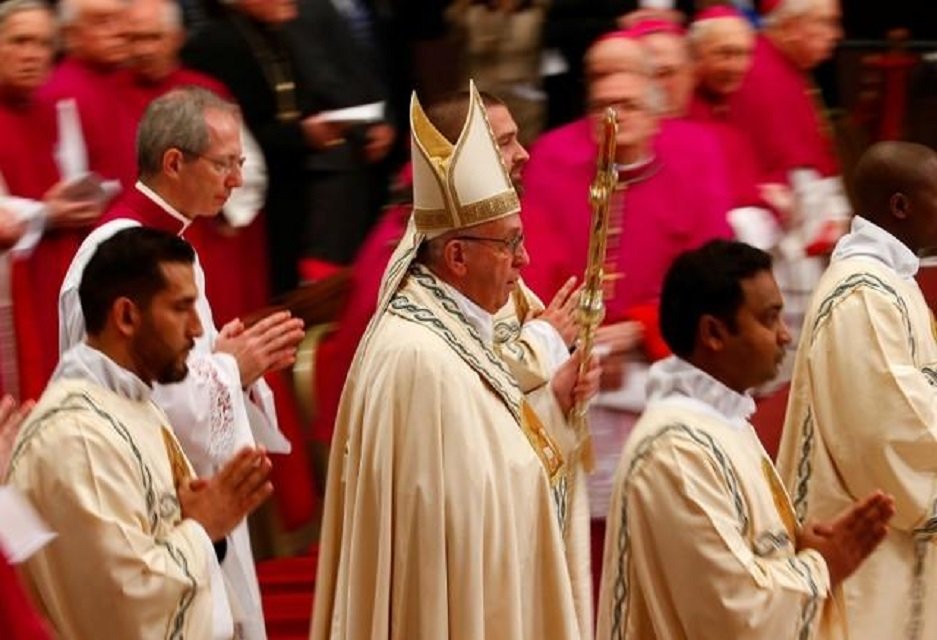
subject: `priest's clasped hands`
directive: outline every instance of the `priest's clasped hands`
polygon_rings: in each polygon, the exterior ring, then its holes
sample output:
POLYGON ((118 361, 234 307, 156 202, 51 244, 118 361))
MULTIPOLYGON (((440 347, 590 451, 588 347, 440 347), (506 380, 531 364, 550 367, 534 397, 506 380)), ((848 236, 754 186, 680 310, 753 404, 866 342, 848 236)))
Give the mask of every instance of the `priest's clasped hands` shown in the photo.
POLYGON ((884 539, 887 533, 888 524, 895 512, 895 499, 881 491, 875 491, 864 499, 856 503, 833 520, 825 523, 807 522, 798 534, 797 543, 797 550, 814 549, 822 555, 828 567, 831 588, 836 586, 849 577, 884 539))
POLYGON ((245 447, 212 477, 194 479, 179 486, 177 491, 183 517, 193 519, 201 524, 212 541, 217 542, 226 536, 248 515, 252 512, 272 494, 273 486, 269 480, 272 464, 264 447, 245 447))
POLYGON ((243 387, 248 387, 266 373, 292 366, 295 362, 297 347, 304 337, 303 320, 292 317, 289 311, 280 311, 271 314, 247 328, 240 319, 232 320, 223 326, 215 342, 214 351, 231 354, 237 362, 243 387))

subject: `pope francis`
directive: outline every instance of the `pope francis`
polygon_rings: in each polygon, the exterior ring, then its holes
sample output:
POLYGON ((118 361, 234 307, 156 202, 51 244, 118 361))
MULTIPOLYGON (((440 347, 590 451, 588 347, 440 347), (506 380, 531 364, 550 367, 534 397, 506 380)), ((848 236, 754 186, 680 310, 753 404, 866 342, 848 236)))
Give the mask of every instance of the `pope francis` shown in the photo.
MULTIPOLYGON (((434 128, 414 96, 411 108, 414 209, 409 228, 386 269, 377 311, 359 347, 344 390, 331 451, 312 629, 312 638, 579 638, 579 632, 562 533, 567 476, 562 452, 531 406, 545 406, 535 396, 558 391, 550 384, 526 396, 493 346, 494 318, 518 287, 519 270, 530 261, 524 248, 519 201, 502 162, 475 87, 461 135, 453 146, 434 128)), ((557 394, 556 410, 566 410, 570 394, 557 394)))

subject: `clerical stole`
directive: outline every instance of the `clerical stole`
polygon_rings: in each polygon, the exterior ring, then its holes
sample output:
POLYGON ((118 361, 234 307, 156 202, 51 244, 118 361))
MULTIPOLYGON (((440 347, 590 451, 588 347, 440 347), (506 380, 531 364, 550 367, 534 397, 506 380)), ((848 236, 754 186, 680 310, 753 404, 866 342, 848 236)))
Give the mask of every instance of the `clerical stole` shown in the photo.
POLYGON ((884 542, 844 584, 850 638, 887 638, 921 640, 937 637, 937 423, 937 347, 931 313, 914 279, 904 279, 877 259, 857 256, 833 261, 818 285, 806 316, 795 365, 778 466, 800 520, 831 518, 857 499, 879 488, 895 497, 896 512, 884 542))
POLYGON ((751 425, 730 425, 700 410, 662 404, 649 406, 627 441, 617 470, 605 539, 604 564, 599 604, 597 637, 602 639, 665 640, 731 638, 813 639, 841 638, 841 624, 834 598, 828 598, 829 578, 824 559, 814 550, 795 552, 795 522, 791 505, 751 425))
POLYGON ((53 381, 32 412, 15 445, 8 481, 23 493, 58 536, 25 563, 25 577, 42 613, 61 637, 78 639, 115 638, 213 638, 210 572, 214 559, 211 544, 200 524, 182 517, 164 437, 173 438, 166 428, 166 416, 149 401, 133 401, 92 383, 75 379, 53 381))

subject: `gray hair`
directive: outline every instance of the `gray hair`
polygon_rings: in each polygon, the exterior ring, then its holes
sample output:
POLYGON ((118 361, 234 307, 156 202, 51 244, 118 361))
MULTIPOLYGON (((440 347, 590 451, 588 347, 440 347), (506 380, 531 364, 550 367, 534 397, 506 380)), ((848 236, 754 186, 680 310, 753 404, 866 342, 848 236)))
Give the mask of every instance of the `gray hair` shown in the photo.
POLYGON ((52 13, 51 7, 46 0, 8 0, 5 2, 0 3, 0 29, 4 26, 8 18, 19 12, 33 10, 43 10, 52 13))
MULTIPOLYGON (((70 26, 81 14, 80 8, 81 0, 59 0, 58 7, 58 18, 61 26, 70 26)), ((125 5, 129 5, 131 0, 120 0, 125 5)))
POLYGON ((210 142, 208 128, 205 117, 206 111, 216 110, 228 113, 240 120, 241 116, 240 110, 236 105, 225 100, 208 90, 200 87, 190 86, 173 90, 154 100, 148 106, 138 127, 136 144, 138 172, 144 177, 160 174, 164 153, 173 148, 186 152, 196 154, 204 152, 210 142))

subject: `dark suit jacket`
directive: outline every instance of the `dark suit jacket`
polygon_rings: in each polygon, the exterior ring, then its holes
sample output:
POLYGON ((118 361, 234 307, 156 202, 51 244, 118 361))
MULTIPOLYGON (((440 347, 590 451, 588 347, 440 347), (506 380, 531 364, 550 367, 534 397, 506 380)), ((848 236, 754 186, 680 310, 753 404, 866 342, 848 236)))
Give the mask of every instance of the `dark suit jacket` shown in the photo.
POLYGON ((182 58, 186 65, 211 75, 225 84, 240 105, 246 123, 263 151, 268 170, 268 188, 265 206, 268 233, 271 286, 275 294, 295 288, 298 279, 297 266, 301 251, 298 241, 309 213, 306 209, 306 161, 313 152, 307 145, 299 121, 286 122, 278 121, 276 95, 264 72, 252 42, 266 42, 265 49, 280 51, 290 61, 297 87, 297 101, 300 106, 306 102, 303 85, 289 41, 281 28, 269 28, 226 8, 218 8, 218 12, 191 34, 182 52, 182 58))
MULTIPOLYGON (((302 76, 297 70, 298 65, 290 47, 290 41, 282 29, 266 27, 230 11, 205 23, 190 35, 182 52, 182 59, 186 65, 215 77, 228 87, 241 107, 246 123, 262 148, 271 174, 301 164, 308 151, 298 122, 285 123, 278 120, 276 96, 245 33, 248 29, 258 39, 271 42, 273 47, 280 47, 292 64, 295 76, 302 76)), ((297 100, 301 103, 305 101, 302 95, 305 87, 297 81, 297 100)))
MULTIPOLYGON (((372 21, 373 40, 369 46, 356 40, 344 16, 340 14, 331 0, 299 0, 299 18, 284 28, 294 45, 306 89, 304 110, 310 113, 380 101, 385 101, 385 120, 401 132, 406 130, 408 123, 402 119, 410 87, 407 66, 406 45, 395 31, 395 15, 385 8, 369 5, 372 21)), ((363 141, 364 129, 351 133, 352 148, 339 148, 311 160, 316 167, 327 167, 347 158, 348 152, 363 141)))

